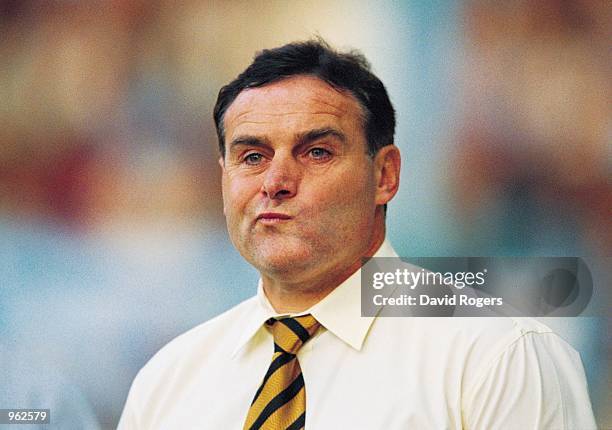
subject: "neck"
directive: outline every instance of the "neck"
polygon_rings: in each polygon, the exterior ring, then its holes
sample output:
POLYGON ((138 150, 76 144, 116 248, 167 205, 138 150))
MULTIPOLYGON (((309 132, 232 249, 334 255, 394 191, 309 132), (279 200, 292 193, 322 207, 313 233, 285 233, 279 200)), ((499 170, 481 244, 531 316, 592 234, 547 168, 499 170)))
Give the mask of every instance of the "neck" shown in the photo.
POLYGON ((324 274, 321 278, 300 282, 292 282, 286 279, 279 279, 262 274, 262 280, 264 291, 272 307, 279 313, 297 313, 309 309, 328 295, 361 267, 363 258, 373 256, 383 243, 385 235, 384 223, 382 230, 373 235, 370 245, 365 250, 345 265, 332 272, 324 274))

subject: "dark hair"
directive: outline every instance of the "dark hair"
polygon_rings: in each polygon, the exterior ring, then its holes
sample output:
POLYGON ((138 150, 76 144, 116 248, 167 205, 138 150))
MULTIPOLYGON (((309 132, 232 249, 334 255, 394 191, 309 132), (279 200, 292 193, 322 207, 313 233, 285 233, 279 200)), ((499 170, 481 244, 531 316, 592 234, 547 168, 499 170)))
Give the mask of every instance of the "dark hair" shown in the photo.
POLYGON ((395 125, 395 113, 384 85, 370 70, 370 65, 363 55, 355 51, 343 53, 334 50, 324 41, 320 39, 303 42, 295 42, 277 48, 264 50, 256 55, 251 65, 234 80, 220 90, 214 110, 214 118, 221 154, 225 156, 224 114, 242 90, 259 87, 296 75, 311 75, 321 79, 337 89, 349 91, 359 102, 365 114, 365 131, 369 154, 373 157, 381 147, 393 144, 395 125))

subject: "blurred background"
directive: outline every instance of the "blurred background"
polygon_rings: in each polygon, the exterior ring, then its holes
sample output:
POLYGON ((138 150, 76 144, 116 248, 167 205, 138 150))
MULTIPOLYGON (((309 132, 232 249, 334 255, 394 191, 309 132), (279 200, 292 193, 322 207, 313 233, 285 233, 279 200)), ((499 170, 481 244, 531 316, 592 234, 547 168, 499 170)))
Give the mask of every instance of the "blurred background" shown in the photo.
MULTIPOLYGON (((592 315, 608 315, 610 302, 611 208, 611 60, 612 3, 606 0, 410 1, 253 1, 81 0, 1 0, 0 9, 0 407, 50 407, 57 428, 115 428, 131 382, 139 368, 168 340, 255 293, 257 276, 229 244, 221 208, 220 175, 212 110, 219 88, 246 67, 257 50, 319 35, 338 48, 360 48, 388 89, 398 115, 397 143, 403 154, 402 187, 388 210, 389 237, 401 256, 485 256, 502 255, 583 256, 595 278, 592 315)), ((612 352, 607 317, 546 321, 582 353, 599 426, 612 429, 610 367, 612 352)))

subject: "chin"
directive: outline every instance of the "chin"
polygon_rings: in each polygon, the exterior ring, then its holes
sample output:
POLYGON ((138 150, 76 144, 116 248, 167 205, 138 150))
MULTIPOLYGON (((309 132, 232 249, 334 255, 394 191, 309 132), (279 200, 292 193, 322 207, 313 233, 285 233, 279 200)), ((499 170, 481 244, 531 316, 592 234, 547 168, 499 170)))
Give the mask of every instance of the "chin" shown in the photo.
POLYGON ((254 251, 251 263, 261 272, 273 274, 283 274, 290 273, 302 270, 312 265, 313 255, 310 249, 301 244, 298 246, 290 246, 286 244, 273 243, 268 246, 262 246, 254 251))

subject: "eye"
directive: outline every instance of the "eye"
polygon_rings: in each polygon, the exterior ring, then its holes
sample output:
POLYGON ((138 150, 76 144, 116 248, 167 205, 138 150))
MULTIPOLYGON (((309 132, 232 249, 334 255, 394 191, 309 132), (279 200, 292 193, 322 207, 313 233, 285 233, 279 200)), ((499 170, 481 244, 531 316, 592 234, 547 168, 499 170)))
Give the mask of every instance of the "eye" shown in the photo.
POLYGON ((248 165, 256 165, 260 164, 263 158, 263 155, 259 153, 249 153, 243 158, 244 162, 248 165))
POLYGON ((317 147, 309 150, 308 153, 310 157, 316 160, 324 160, 330 157, 331 156, 331 152, 327 150, 322 148, 317 147))

